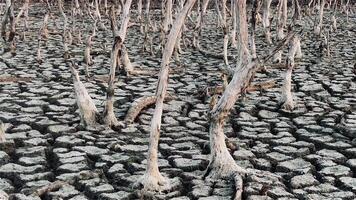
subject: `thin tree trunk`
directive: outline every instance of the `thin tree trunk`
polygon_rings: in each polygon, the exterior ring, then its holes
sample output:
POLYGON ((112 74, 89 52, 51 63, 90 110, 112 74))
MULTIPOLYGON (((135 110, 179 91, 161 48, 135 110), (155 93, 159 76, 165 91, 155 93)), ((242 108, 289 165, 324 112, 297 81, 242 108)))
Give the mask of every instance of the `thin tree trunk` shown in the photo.
POLYGON ((142 12, 142 0, 138 0, 137 2, 138 16, 138 21, 140 25, 140 33, 143 33, 144 29, 143 27, 142 12))
MULTIPOLYGON (((20 18, 24 13, 25 16, 27 11, 28 13, 29 1, 30 0, 25 0, 23 5, 20 10, 15 20, 14 24, 15 28, 20 18)), ((27 19, 25 18, 25 28, 26 30, 26 23, 27 19)), ((23 34, 25 34, 25 29, 24 31, 23 29, 23 34)))
POLYGON ((108 86, 107 90, 105 108, 103 112, 103 120, 106 125, 110 127, 116 128, 120 125, 119 121, 117 119, 113 110, 114 97, 115 91, 115 72, 118 64, 119 50, 121 49, 122 41, 120 36, 116 36, 114 40, 114 42, 111 53, 111 64, 109 76, 108 86))
POLYGON ((9 40, 6 37, 6 26, 9 21, 10 21, 10 35, 12 34, 14 36, 15 34, 13 28, 14 17, 13 6, 13 2, 10 0, 6 0, 5 8, 5 12, 2 20, 1 29, 1 36, 3 40, 3 46, 6 48, 3 50, 7 51, 11 48, 8 47, 8 42, 10 39, 11 38, 9 35, 9 40))
POLYGON ((165 33, 167 33, 169 29, 169 28, 172 24, 172 8, 173 4, 172 0, 166 0, 165 11, 164 19, 163 24, 163 29, 165 33))
MULTIPOLYGON (((287 0, 280 0, 279 3, 278 11, 277 26, 277 32, 276 37, 277 35, 277 41, 281 41, 284 37, 283 28, 284 30, 284 21, 285 21, 284 17, 285 17, 284 13, 284 9, 285 3, 283 3, 287 0)), ((274 56, 274 62, 279 63, 282 61, 282 52, 281 50, 277 52, 276 53, 274 56)))
POLYGON ((319 17, 318 23, 315 27, 314 32, 317 36, 320 36, 323 22, 323 13, 325 2, 325 0, 322 0, 321 4, 320 2, 319 17))
POLYGON ((257 13, 257 9, 259 2, 259 0, 254 0, 253 2, 253 6, 251 14, 251 26, 252 30, 251 31, 251 46, 252 54, 252 58, 255 59, 257 58, 256 48, 255 41, 255 31, 256 27, 257 13))
POLYGON ((232 24, 233 28, 232 26, 231 37, 231 43, 233 47, 237 47, 236 36, 236 30, 237 26, 236 17, 236 4, 235 6, 236 2, 233 0, 231 2, 232 21, 232 24))
POLYGON ((3 122, 1 120, 0 122, 0 143, 5 142, 6 141, 5 136, 5 126, 3 122))
POLYGON ((272 44, 272 42, 270 30, 270 5, 272 1, 273 0, 263 0, 263 18, 262 22, 266 39, 268 44, 272 44))
MULTIPOLYGON (((107 93, 105 108, 103 112, 103 120, 106 125, 110 127, 115 127, 122 126, 122 124, 118 122, 113 110, 114 97, 115 79, 115 73, 118 63, 123 56, 119 54, 124 54, 124 41, 126 36, 127 28, 129 21, 130 5, 131 7, 132 0, 126 0, 123 11, 121 25, 118 33, 116 27, 116 20, 115 16, 111 16, 111 24, 113 32, 115 39, 111 54, 111 66, 110 70, 108 86, 107 93)), ((114 11, 109 14, 113 15, 114 11)), ((123 63, 128 62, 124 60, 123 63)))
POLYGON ((156 92, 156 96, 157 96, 155 109, 151 123, 149 148, 148 152, 147 165, 146 171, 142 182, 145 190, 154 190, 158 191, 162 190, 167 182, 164 177, 160 173, 158 167, 158 145, 160 132, 162 111, 163 111, 163 102, 166 95, 168 84, 169 65, 170 59, 173 53, 174 47, 180 31, 184 23, 184 21, 189 11, 192 7, 196 0, 187 0, 185 5, 181 12, 177 17, 175 21, 169 34, 167 43, 165 44, 165 48, 163 52, 160 75, 156 92))
POLYGON ((291 89, 291 82, 292 72, 295 64, 294 62, 294 58, 298 50, 298 46, 300 46, 300 40, 298 36, 294 36, 294 38, 292 39, 290 48, 288 53, 287 62, 287 70, 285 74, 284 81, 282 88, 282 101, 283 103, 282 108, 288 110, 293 110, 294 108, 294 103, 292 94, 291 89))
POLYGON ((93 31, 92 29, 92 34, 88 36, 86 43, 86 46, 84 54, 85 70, 86 77, 88 78, 90 77, 89 70, 89 66, 93 64, 93 62, 92 58, 90 54, 92 45, 92 39, 95 37, 96 33, 96 20, 94 23, 93 31))

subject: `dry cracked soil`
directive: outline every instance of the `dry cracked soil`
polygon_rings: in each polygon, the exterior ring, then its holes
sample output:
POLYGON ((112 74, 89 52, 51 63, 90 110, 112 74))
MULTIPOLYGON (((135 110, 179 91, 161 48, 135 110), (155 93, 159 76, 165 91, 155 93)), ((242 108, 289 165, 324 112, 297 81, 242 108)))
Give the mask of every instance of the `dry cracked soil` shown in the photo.
MULTIPOLYGON (((97 199, 169 199, 180 200, 197 199, 201 200, 232 199, 234 195, 234 182, 227 180, 203 180, 201 175, 206 168, 209 160, 208 112, 210 99, 197 95, 201 89, 207 86, 221 85, 221 69, 224 60, 206 56, 191 48, 184 48, 179 61, 171 62, 171 69, 179 68, 178 72, 170 74, 168 91, 177 98, 165 103, 159 148, 159 167, 163 175, 172 179, 170 191, 143 196, 134 186, 145 171, 148 146, 149 126, 154 107, 143 110, 134 123, 118 131, 103 129, 85 129, 79 125, 80 121, 75 99, 70 71, 64 60, 60 35, 51 35, 44 50, 44 61, 41 65, 36 63, 37 32, 40 27, 44 10, 30 9, 30 27, 26 41, 18 41, 17 54, 13 57, 8 53, 1 56, 0 64, 1 78, 10 77, 19 79, 0 81, 0 119, 9 127, 6 132, 7 142, 0 144, 0 189, 16 199, 69 199, 74 200, 97 199), (58 180, 67 182, 64 186, 41 197, 31 194, 39 188, 58 180)), ((356 199, 356 73, 355 63, 356 41, 356 16, 351 14, 347 23, 345 15, 338 15, 339 30, 331 33, 331 58, 319 55, 320 40, 315 37, 312 30, 313 23, 311 18, 304 18, 302 44, 303 58, 297 61, 292 76, 293 92, 297 107, 292 111, 281 110, 279 102, 283 69, 267 65, 267 72, 258 72, 253 83, 276 79, 277 85, 273 88, 250 92, 238 100, 225 127, 225 132, 232 147, 231 153, 238 164, 255 172, 244 177, 243 198, 253 200, 286 199, 356 199)), ((132 76, 120 75, 116 84, 115 97, 115 114, 122 121, 132 102, 137 98, 154 94, 157 82, 157 75, 137 75, 132 76)), ((100 81, 109 73, 109 54, 94 55, 94 65, 89 68, 94 78, 85 80, 83 58, 84 44, 72 44, 69 49, 79 63, 81 79, 101 112, 104 105, 106 83, 100 81)), ((143 37, 138 26, 130 26, 126 42, 131 61, 144 70, 159 69, 161 57, 156 49, 155 56, 140 50, 143 37)), ((217 53, 222 52, 222 34, 216 27, 212 12, 209 12, 201 43, 204 48, 217 53)), ((94 40, 93 51, 110 51, 112 36, 109 31, 99 31, 94 40)), ((257 28, 257 54, 261 56, 267 54, 271 48, 266 44, 260 23, 257 28)), ((326 11, 325 24, 329 24, 330 13, 326 11)), ((52 20, 48 29, 55 30, 52 20)), ((84 23, 86 30, 91 28, 89 23, 84 23)), ((234 50, 230 47, 229 54, 234 55, 234 50)), ((159 36, 154 39, 156 48, 159 36)), ((87 37, 88 30, 82 35, 87 37)))

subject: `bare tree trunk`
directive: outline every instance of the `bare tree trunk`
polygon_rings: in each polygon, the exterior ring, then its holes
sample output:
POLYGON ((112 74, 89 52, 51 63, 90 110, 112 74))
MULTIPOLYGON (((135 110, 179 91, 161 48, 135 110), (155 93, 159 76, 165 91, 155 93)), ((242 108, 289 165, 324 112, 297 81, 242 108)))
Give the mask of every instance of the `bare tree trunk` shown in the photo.
POLYGON ((283 103, 282 108, 288 110, 293 110, 294 108, 294 103, 292 94, 291 89, 291 78, 293 69, 295 64, 294 62, 294 58, 298 50, 298 46, 300 46, 300 40, 298 36, 294 36, 294 37, 291 42, 290 48, 288 53, 287 62, 287 70, 285 74, 284 81, 284 83, 282 87, 282 101, 283 103))
POLYGON ((86 46, 84 54, 85 70, 86 77, 88 78, 90 77, 89 70, 89 66, 93 64, 92 58, 90 54, 92 45, 92 39, 95 37, 96 33, 96 20, 94 23, 93 31, 92 29, 92 34, 88 36, 86 43, 86 46))
POLYGON ((143 33, 145 32, 143 32, 144 30, 143 26, 142 11, 142 0, 138 0, 137 3, 138 15, 138 19, 140 26, 140 32, 143 33))
POLYGON ((83 83, 80 81, 78 73, 75 68, 74 63, 70 63, 70 67, 72 74, 73 78, 74 88, 76 96, 76 99, 80 114, 81 118, 81 123, 85 126, 93 126, 97 125, 97 118, 99 115, 98 111, 96 107, 86 89, 83 83))
MULTIPOLYGON (((115 127, 122 126, 122 124, 118 122, 113 110, 114 96, 114 90, 115 72, 120 58, 122 62, 127 64, 127 60, 123 59, 121 54, 127 55, 124 45, 124 41, 126 36, 127 28, 129 21, 130 5, 131 7, 132 0, 126 0, 123 11, 122 16, 122 20, 119 32, 117 33, 115 16, 111 16, 111 24, 113 32, 115 39, 111 54, 111 65, 107 93, 105 108, 103 112, 103 120, 106 125, 110 127, 115 127)), ((112 11, 109 15, 113 15, 112 11)))
POLYGON ((39 64, 41 64, 43 61, 41 50, 41 42, 44 41, 44 44, 47 45, 48 33, 48 22, 49 16, 50 14, 48 9, 44 17, 43 21, 42 26, 39 31, 38 34, 38 44, 37 55, 36 59, 39 64))
POLYGON ((245 173, 245 170, 238 166, 230 154, 225 143, 225 136, 223 132, 224 123, 230 111, 241 94, 248 86, 252 76, 257 69, 257 64, 251 61, 247 47, 248 39, 248 31, 246 17, 246 0, 237 0, 237 6, 238 20, 240 30, 238 42, 239 49, 238 54, 245 59, 243 59, 235 71, 232 79, 216 105, 213 108, 210 113, 210 127, 209 131, 210 137, 210 146, 211 151, 210 162, 205 176, 209 176, 211 178, 228 177, 237 173, 245 173))
POLYGON ((5 126, 3 122, 1 120, 0 122, 0 143, 5 142, 6 141, 5 136, 5 126))
POLYGON ((70 32, 67 27, 68 26, 68 22, 66 14, 65 14, 62 0, 58 0, 58 4, 59 10, 63 18, 63 30, 62 37, 64 52, 64 58, 66 59, 70 58, 69 57, 68 40, 71 36, 70 32))
POLYGON ((168 85, 169 63, 177 38, 182 27, 185 19, 189 11, 192 7, 196 0, 187 0, 185 5, 181 12, 177 17, 175 21, 169 34, 167 43, 165 45, 165 49, 163 52, 160 75, 156 92, 156 96, 157 96, 155 109, 151 123, 149 148, 147 162, 147 166, 145 174, 142 181, 145 190, 154 190, 158 191, 162 190, 167 182, 164 177, 160 173, 158 167, 158 156, 157 154, 161 123, 161 119, 163 108, 163 102, 166 95, 168 85))
POLYGON ((226 7, 226 0, 222 0, 221 3, 222 3, 221 8, 222 6, 222 18, 221 20, 222 24, 222 28, 224 36, 223 47, 223 52, 225 65, 227 66, 229 65, 228 60, 227 52, 228 50, 228 46, 229 32, 229 28, 227 24, 226 7))
POLYGON ((300 8, 299 1, 297 0, 293 0, 294 4, 294 9, 293 18, 292 16, 294 23, 298 24, 299 22, 300 24, 301 17, 300 8))
POLYGON ((98 21, 98 26, 100 29, 101 30, 106 30, 106 28, 102 20, 100 12, 98 0, 94 0, 95 4, 95 13, 94 15, 95 17, 98 21))
POLYGON ((169 28, 172 24, 173 19, 172 18, 172 9, 173 5, 171 4, 173 4, 172 0, 166 0, 165 11, 164 19, 163 24, 163 29, 165 33, 167 33, 169 29, 169 28))
POLYGON ((232 26, 231 37, 231 43, 233 47, 237 47, 236 36, 236 30, 237 26, 236 17, 236 4, 235 6, 236 2, 233 0, 231 2, 232 21, 232 24, 233 28, 232 26))
POLYGON ((203 0, 203 2, 201 8, 201 12, 199 13, 198 20, 197 19, 198 23, 196 25, 194 33, 193 42, 193 46, 196 48, 200 47, 199 46, 199 41, 201 37, 202 32, 202 28, 204 21, 204 19, 206 12, 208 6, 209 0, 203 0))
POLYGON ((9 45, 8 42, 13 40, 14 35, 15 37, 14 23, 14 19, 13 2, 10 0, 6 0, 5 11, 5 13, 2 20, 1 29, 1 36, 3 39, 3 45, 5 49, 3 50, 8 51, 11 49, 11 43, 9 47, 9 45), (9 37, 7 40, 6 33, 6 26, 9 20, 10 22, 10 32, 9 37))
POLYGON ((263 16, 262 23, 264 30, 265 36, 268 44, 272 44, 272 42, 270 30, 270 5, 272 1, 273 0, 263 0, 263 16))
POLYGON ((111 65, 108 84, 106 99, 105 108, 103 112, 103 120, 104 122, 107 126, 116 128, 120 125, 119 121, 117 119, 113 110, 114 97, 115 91, 115 72, 118 64, 119 50, 121 49, 122 41, 120 36, 116 36, 114 40, 115 40, 112 48, 111 55, 111 65))
MULTIPOLYGON (((23 14, 26 15, 26 14, 28 11, 29 4, 29 0, 25 0, 23 5, 20 10, 16 18, 14 23, 16 27, 18 21, 19 21, 20 18, 23 14)), ((25 29, 27 29, 26 25, 27 23, 27 17, 25 16, 25 21, 24 19, 25 25, 25 29)), ((25 34, 25 30, 23 30, 23 35, 25 34)))
MULTIPOLYGON (((284 17, 288 16, 286 14, 285 16, 284 10, 287 8, 283 8, 287 5, 286 4, 285 2, 288 0, 280 0, 279 3, 278 11, 277 26, 277 41, 281 41, 284 37, 283 29, 284 29, 285 24, 284 24, 286 19, 284 17)), ((274 62, 280 63, 282 60, 282 52, 280 49, 274 56, 274 62)))
POLYGON ((251 29, 252 27, 251 36, 251 42, 252 58, 255 59, 257 58, 256 50, 255 39, 255 33, 257 17, 257 12, 259 1, 260 0, 254 0, 253 2, 253 6, 251 14, 251 29))
POLYGON ((315 27, 314 32, 317 36, 320 36, 323 22, 323 13, 325 2, 325 0, 322 0, 321 5, 320 3, 319 15, 319 19, 318 23, 315 27))
POLYGON ((126 48, 124 44, 125 39, 128 25, 130 17, 129 15, 130 13, 130 9, 132 1, 133 0, 126 0, 126 2, 125 2, 122 14, 122 19, 120 28, 119 32, 119 36, 120 36, 122 40, 122 44, 121 48, 122 48, 121 58, 120 58, 125 70, 126 71, 128 75, 134 71, 134 69, 129 59, 128 53, 126 48))

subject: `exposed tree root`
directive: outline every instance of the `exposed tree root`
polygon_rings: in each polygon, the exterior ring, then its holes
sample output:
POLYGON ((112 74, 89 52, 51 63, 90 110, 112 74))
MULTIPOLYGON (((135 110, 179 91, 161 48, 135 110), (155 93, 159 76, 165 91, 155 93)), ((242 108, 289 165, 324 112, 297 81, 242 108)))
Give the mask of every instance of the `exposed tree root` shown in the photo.
MULTIPOLYGON (((126 115, 125 120, 126 123, 133 123, 134 121, 143 109, 149 106, 154 104, 156 101, 156 96, 145 96, 147 97, 142 97, 135 100, 131 105, 131 106, 126 115)), ((166 101, 166 102, 174 99, 174 97, 170 95, 167 95, 164 100, 166 101)))
POLYGON ((65 185, 67 185, 67 183, 62 181, 55 181, 48 185, 46 185, 36 190, 32 195, 35 196, 40 196, 40 197, 52 191, 58 190, 59 189, 65 185))

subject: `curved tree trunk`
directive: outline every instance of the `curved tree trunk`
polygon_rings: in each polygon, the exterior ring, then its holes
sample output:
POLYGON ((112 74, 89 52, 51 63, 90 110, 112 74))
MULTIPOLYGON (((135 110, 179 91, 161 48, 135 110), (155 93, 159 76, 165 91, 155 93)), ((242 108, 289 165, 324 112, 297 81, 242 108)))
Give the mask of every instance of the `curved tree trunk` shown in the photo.
POLYGON ((154 190, 158 191, 163 190, 165 185, 167 182, 164 177, 160 173, 158 167, 158 145, 160 132, 162 111, 163 111, 163 102, 166 95, 168 85, 169 63, 171 57, 173 53, 174 47, 180 31, 184 23, 184 21, 189 11, 192 7, 196 0, 187 0, 182 10, 176 19, 169 34, 167 43, 165 45, 162 58, 161 69, 156 92, 156 104, 154 113, 152 118, 150 132, 150 138, 148 154, 146 171, 143 177, 142 182, 145 190, 154 190))
POLYGON ((81 118, 81 123, 85 126, 96 126, 97 124, 97 118, 99 115, 98 111, 96 107, 86 89, 83 83, 80 81, 78 73, 75 68, 74 63, 70 63, 69 65, 72 73, 74 86, 75 93, 76 97, 76 101, 78 106, 81 118))
POLYGON ((246 17, 246 0, 236 0, 239 26, 240 31, 238 40, 239 52, 238 52, 243 59, 236 69, 232 79, 216 105, 215 105, 210 113, 210 129, 209 129, 211 153, 210 158, 210 162, 205 176, 212 178, 228 177, 237 173, 245 173, 245 170, 238 166, 230 154, 225 143, 225 136, 223 132, 223 127, 226 119, 230 111, 233 107, 236 101, 243 91, 247 88, 252 77, 258 66, 255 62, 251 62, 250 55, 247 48, 248 32, 246 17))

